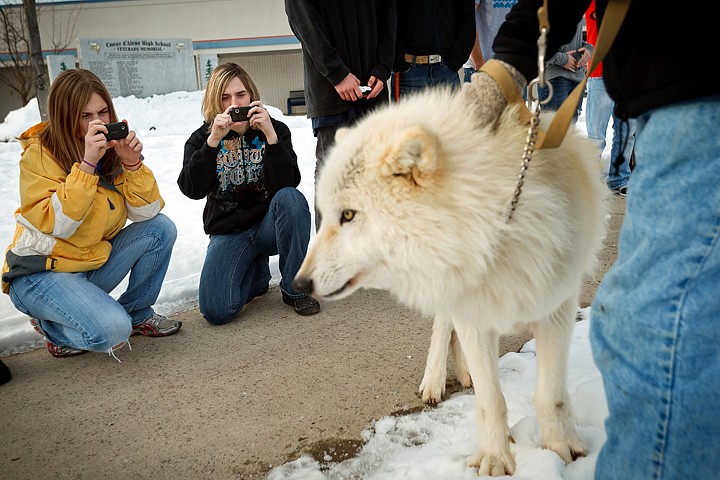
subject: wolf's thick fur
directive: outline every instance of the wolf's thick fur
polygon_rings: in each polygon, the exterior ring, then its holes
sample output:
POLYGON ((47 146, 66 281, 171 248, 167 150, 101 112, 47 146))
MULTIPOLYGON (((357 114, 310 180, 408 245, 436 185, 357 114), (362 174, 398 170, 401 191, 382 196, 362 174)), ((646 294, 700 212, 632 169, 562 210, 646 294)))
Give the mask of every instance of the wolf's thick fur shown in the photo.
POLYGON ((574 426, 565 380, 568 354, 582 278, 593 269, 605 226, 606 189, 599 174, 597 149, 585 138, 569 132, 561 148, 534 152, 513 218, 507 223, 504 217, 517 181, 527 129, 516 121, 516 110, 509 107, 493 125, 478 126, 470 87, 458 93, 434 89, 370 114, 352 128, 341 132, 317 183, 317 200, 323 222, 294 283, 319 298, 340 299, 363 287, 389 290, 401 302, 435 318, 435 365, 429 364, 421 389, 444 388, 444 370, 437 373, 439 356, 444 363, 450 331, 456 331, 476 393, 479 449, 468 464, 478 467, 480 474, 504 475, 514 473, 515 461, 511 453, 507 411, 497 375, 498 336, 522 324, 530 327, 537 341, 538 382, 535 399, 538 420, 543 432, 543 443, 568 463, 585 452, 574 426))

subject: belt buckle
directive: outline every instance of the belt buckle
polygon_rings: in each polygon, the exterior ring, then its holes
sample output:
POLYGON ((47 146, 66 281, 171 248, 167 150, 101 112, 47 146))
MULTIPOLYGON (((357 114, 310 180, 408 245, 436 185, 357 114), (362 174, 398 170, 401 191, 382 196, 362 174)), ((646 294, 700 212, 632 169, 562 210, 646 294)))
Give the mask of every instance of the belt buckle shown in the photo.
POLYGON ((432 64, 435 63, 440 63, 442 62, 442 58, 441 55, 435 54, 433 55, 429 55, 429 58, 428 63, 432 64))

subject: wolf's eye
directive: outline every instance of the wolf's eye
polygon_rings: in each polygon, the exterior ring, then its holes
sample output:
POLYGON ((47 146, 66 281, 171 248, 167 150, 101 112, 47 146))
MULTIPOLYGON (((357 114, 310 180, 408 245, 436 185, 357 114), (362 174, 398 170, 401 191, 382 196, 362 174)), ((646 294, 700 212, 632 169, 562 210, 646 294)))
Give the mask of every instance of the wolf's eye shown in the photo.
POLYGON ((341 225, 347 222, 352 221, 354 217, 356 212, 354 210, 346 209, 342 211, 340 222, 341 225))

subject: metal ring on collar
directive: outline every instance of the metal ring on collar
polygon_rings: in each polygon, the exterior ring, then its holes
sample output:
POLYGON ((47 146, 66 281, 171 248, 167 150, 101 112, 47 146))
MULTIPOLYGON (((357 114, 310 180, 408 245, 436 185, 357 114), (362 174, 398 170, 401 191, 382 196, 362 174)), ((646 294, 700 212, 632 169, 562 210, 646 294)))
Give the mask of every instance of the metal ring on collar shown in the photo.
POLYGON ((548 95, 545 99, 541 100, 538 98, 538 94, 536 92, 535 86, 541 86, 538 78, 535 78, 528 84, 527 89, 527 98, 529 102, 539 102, 540 105, 546 105, 551 99, 553 95, 553 87, 551 83, 546 81, 545 86, 548 90, 548 95))

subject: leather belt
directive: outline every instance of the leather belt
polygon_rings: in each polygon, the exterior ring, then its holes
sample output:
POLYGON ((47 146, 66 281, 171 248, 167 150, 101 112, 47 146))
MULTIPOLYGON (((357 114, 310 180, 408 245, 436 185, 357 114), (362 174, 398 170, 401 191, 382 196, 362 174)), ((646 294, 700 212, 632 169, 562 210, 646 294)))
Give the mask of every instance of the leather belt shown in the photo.
POLYGON ((405 54, 404 58, 406 62, 414 64, 432 64, 439 63, 443 62, 442 56, 437 54, 433 55, 417 55, 405 54))

